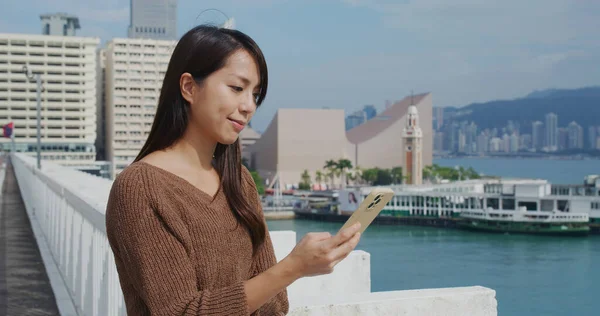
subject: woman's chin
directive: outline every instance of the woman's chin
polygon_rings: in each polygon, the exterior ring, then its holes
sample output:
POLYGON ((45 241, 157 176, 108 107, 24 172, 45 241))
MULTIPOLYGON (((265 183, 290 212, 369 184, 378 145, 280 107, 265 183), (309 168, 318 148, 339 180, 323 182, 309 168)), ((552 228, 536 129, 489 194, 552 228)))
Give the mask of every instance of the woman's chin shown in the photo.
POLYGON ((229 145, 233 144, 238 140, 239 136, 239 134, 234 134, 236 135, 223 135, 219 141, 219 143, 223 144, 224 145, 229 145))

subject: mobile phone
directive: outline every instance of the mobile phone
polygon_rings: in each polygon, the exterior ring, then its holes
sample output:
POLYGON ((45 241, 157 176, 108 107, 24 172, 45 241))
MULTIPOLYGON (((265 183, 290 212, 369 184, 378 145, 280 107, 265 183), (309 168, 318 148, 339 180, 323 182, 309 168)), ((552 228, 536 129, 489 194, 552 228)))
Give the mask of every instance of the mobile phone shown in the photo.
POLYGON ((362 234, 386 205, 394 196, 394 191, 388 188, 381 188, 377 187, 372 190, 366 198, 365 198, 340 230, 344 229, 351 226, 357 222, 361 222, 361 229, 358 231, 362 234))

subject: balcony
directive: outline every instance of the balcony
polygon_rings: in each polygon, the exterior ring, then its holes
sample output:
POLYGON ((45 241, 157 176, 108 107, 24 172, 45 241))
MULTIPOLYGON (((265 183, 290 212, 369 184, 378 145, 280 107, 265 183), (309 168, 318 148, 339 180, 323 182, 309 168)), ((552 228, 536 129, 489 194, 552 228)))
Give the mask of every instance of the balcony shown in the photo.
MULTIPOLYGON (((2 200, 3 212, 10 197, 11 218, 27 217, 32 226, 29 231, 27 219, 14 224, 10 229, 21 229, 37 241, 41 257, 27 258, 14 255, 8 242, 6 258, 11 262, 7 269, 18 269, 20 264, 31 264, 32 260, 45 264, 49 285, 43 275, 35 275, 41 279, 31 293, 22 290, 17 293, 7 292, 13 301, 31 302, 31 295, 42 298, 55 297, 55 305, 47 299, 35 302, 50 313, 57 309, 61 315, 125 315, 125 308, 111 251, 105 233, 104 212, 111 185, 111 181, 44 161, 41 170, 35 169, 35 159, 22 154, 13 154, 10 161, 0 171, 0 183, 4 183, 2 200), (13 201, 20 200, 18 194, 24 203, 18 204, 13 201)), ((290 315, 497 315, 497 303, 494 290, 476 286, 472 287, 380 292, 371 292, 370 275, 370 253, 356 250, 340 263, 331 275, 300 279, 289 287, 290 315)), ((276 255, 279 261, 290 252, 297 242, 295 232, 289 231, 271 232, 276 255)), ((33 307, 23 303, 10 306, 19 310, 16 314, 31 314, 33 307)), ((7 160, 6 155, 0 159, 7 160)))

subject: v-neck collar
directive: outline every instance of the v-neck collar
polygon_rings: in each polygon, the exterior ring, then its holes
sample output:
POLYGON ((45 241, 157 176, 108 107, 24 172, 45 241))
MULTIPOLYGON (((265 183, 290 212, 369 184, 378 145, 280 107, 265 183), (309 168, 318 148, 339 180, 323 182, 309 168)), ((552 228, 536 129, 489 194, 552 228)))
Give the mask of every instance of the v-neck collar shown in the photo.
POLYGON ((216 191, 213 196, 202 190, 187 180, 167 170, 162 168, 143 161, 138 161, 134 163, 146 166, 161 173, 166 176, 178 182, 182 183, 182 185, 190 187, 194 191, 204 199, 206 199, 209 203, 213 203, 217 198, 220 194, 222 190, 222 185, 220 180, 219 185, 216 191))

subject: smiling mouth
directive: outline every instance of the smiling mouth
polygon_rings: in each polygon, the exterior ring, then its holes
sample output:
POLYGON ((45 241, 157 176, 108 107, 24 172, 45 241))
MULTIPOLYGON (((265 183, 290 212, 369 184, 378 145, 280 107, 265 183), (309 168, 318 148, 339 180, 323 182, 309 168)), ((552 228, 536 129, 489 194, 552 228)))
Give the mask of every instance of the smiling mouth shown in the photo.
POLYGON ((228 118, 229 121, 233 124, 234 128, 240 131, 245 127, 245 123, 244 122, 231 119, 228 118))

